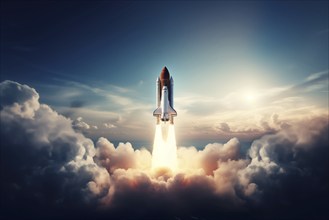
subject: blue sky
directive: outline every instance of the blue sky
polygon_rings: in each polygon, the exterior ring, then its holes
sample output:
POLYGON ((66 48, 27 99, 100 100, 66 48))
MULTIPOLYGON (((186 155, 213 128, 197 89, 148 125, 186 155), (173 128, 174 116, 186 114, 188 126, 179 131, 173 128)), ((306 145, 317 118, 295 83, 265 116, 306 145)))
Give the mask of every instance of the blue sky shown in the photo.
POLYGON ((155 80, 163 66, 167 66, 175 81, 175 107, 178 113, 176 127, 178 143, 183 145, 194 139, 212 141, 225 140, 236 136, 244 140, 251 140, 255 137, 277 130, 281 126, 297 118, 328 113, 328 1, 246 2, 239 1, 203 2, 110 2, 106 1, 92 2, 54 2, 3 2, 1 12, 1 81, 10 80, 29 85, 38 91, 41 102, 49 105, 58 112, 71 118, 75 124, 80 126, 85 135, 94 139, 104 136, 114 141, 141 141, 152 142, 155 127, 152 113, 155 107, 155 80))

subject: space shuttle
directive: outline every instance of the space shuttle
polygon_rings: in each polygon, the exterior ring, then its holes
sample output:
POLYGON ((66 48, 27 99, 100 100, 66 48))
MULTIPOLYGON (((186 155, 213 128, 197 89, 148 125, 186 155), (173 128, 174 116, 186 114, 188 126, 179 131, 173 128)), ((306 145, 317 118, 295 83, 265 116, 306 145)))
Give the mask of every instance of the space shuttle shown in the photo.
POLYGON ((156 105, 157 109, 153 112, 153 117, 154 115, 157 119, 156 124, 160 124, 160 120, 165 122, 169 121, 171 125, 172 124, 174 123, 173 117, 177 116, 177 112, 174 110, 173 105, 173 91, 174 83, 173 79, 170 75, 168 69, 164 67, 156 81, 156 105))

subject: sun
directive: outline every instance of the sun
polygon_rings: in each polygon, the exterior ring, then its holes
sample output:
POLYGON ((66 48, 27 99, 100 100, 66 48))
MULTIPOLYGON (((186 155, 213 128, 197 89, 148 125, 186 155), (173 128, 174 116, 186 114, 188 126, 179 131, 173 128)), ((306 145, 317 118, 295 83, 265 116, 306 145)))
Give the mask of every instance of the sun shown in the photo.
POLYGON ((249 103, 251 103, 255 101, 255 95, 252 93, 248 93, 250 94, 245 95, 245 101, 249 103))
POLYGON ((244 92, 243 99, 245 103, 251 105, 251 104, 255 104, 257 101, 257 94, 256 96, 255 92, 251 91, 246 91, 248 92, 244 92))

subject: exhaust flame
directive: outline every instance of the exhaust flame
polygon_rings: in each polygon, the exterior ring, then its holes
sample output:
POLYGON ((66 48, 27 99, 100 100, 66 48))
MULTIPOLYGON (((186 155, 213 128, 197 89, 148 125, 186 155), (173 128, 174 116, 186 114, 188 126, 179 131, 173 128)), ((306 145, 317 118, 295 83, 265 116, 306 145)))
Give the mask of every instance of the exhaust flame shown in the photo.
POLYGON ((152 170, 161 169, 169 169, 174 172, 177 168, 177 150, 175 134, 174 125, 172 124, 166 123, 163 123, 156 125, 156 129, 153 147, 152 158, 152 170))

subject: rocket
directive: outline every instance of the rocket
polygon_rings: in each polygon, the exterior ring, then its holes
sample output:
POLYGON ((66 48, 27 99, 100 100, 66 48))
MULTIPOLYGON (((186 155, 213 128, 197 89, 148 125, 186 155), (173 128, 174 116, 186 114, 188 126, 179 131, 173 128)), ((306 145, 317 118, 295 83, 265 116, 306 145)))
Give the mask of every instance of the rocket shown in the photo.
POLYGON ((174 124, 173 117, 177 116, 177 112, 174 110, 173 105, 173 91, 174 83, 173 79, 170 75, 168 70, 165 66, 156 81, 156 105, 157 109, 153 112, 153 117, 154 115, 157 119, 157 124, 159 124, 160 120, 165 122, 170 121, 170 124, 174 124))

